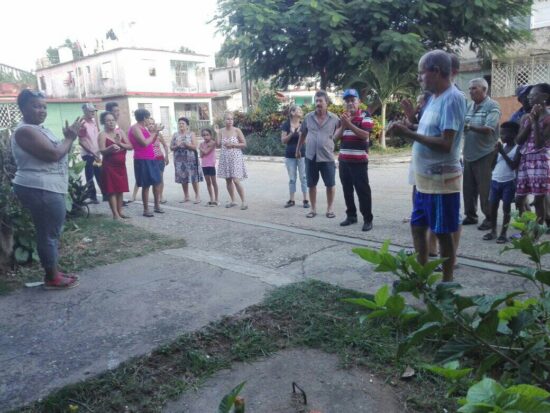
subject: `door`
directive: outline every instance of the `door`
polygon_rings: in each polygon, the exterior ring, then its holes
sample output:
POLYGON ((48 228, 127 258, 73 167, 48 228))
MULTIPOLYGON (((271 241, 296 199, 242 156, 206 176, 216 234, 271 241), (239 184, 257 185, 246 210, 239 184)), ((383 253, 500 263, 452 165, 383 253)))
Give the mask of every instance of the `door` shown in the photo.
POLYGON ((167 106, 161 106, 160 109, 160 117, 161 117, 160 121, 165 127, 164 132, 164 136, 166 136, 169 140, 172 134, 171 129, 170 108, 167 106))

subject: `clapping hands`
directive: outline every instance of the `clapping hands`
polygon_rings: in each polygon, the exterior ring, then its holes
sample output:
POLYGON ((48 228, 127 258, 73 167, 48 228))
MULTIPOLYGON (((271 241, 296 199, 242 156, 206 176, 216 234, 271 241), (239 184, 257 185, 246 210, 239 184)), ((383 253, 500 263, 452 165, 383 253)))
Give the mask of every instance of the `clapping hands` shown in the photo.
POLYGON ((65 125, 62 130, 64 137, 67 139, 75 140, 77 137, 80 129, 84 120, 79 117, 77 117, 75 121, 70 125, 69 125, 67 120, 65 121, 65 125))

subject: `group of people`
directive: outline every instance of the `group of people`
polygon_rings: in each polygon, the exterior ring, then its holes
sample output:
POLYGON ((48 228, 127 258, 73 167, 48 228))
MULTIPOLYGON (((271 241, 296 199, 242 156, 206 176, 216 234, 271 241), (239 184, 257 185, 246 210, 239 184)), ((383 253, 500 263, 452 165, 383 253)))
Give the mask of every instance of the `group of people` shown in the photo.
POLYGON ((181 184, 184 196, 182 202, 190 202, 189 183, 193 187, 195 204, 201 203, 199 192, 199 182, 206 181, 210 198, 206 206, 219 206, 216 176, 225 179, 230 200, 225 206, 229 208, 237 206, 235 192, 240 196, 240 209, 247 210, 245 195, 241 180, 247 178, 247 172, 242 153, 242 149, 247 145, 241 130, 233 126, 233 115, 229 112, 225 114, 225 127, 218 130, 216 139, 211 128, 202 128, 201 133, 202 141, 199 145, 197 137, 189 129, 190 123, 187 117, 178 118, 178 131, 173 134, 169 147, 162 134, 163 126, 156 123, 147 109, 137 109, 134 113, 136 123, 131 126, 127 135, 118 125, 120 110, 116 102, 108 102, 106 106, 106 111, 100 114, 99 119, 103 129, 100 133, 95 122, 96 109, 91 103, 83 104, 83 116, 78 134, 83 159, 86 163, 85 172, 87 184, 88 197, 92 203, 98 203, 94 180, 94 176, 104 198, 108 200, 114 219, 128 218, 123 212, 123 193, 129 191, 126 167, 126 151, 133 150, 135 183, 132 200, 135 200, 140 187, 143 204, 143 216, 148 217, 164 213, 161 204, 166 202, 163 196, 165 166, 169 164, 169 150, 173 152, 173 161, 175 169, 175 182, 181 184), (221 149, 217 173, 216 170, 216 147, 221 149), (153 195, 153 211, 149 207, 149 194, 151 187, 153 195))
MULTIPOLYGON (((527 195, 534 195, 534 205, 539 223, 547 222, 547 199, 550 193, 550 86, 546 83, 523 87, 517 91, 522 107, 510 120, 499 125, 501 115, 499 105, 487 95, 488 86, 484 78, 470 81, 469 91, 472 101, 468 106, 464 95, 454 84, 454 77, 458 71, 458 59, 438 49, 423 55, 418 64, 418 79, 425 92, 416 108, 407 100, 402 102, 406 119, 391 124, 387 133, 413 140, 413 148, 410 178, 413 189, 413 207, 410 221, 414 245, 420 263, 425 264, 438 246, 441 257, 447 258, 443 264, 443 281, 452 281, 461 225, 478 224, 477 207, 479 197, 485 219, 478 228, 490 231, 482 238, 504 243, 513 200, 521 213, 528 208, 527 195), (498 237, 496 227, 498 207, 502 200, 504 215, 503 226, 498 237), (464 197, 464 219, 461 218, 461 191, 464 197)), ((189 120, 184 117, 178 119, 178 129, 168 145, 162 134, 163 126, 156 123, 146 108, 134 111, 135 122, 126 134, 118 125, 120 110, 116 102, 107 103, 105 111, 98 117, 104 130, 100 131, 95 122, 96 109, 92 103, 83 104, 83 115, 70 124, 65 122, 61 141, 43 125, 47 115, 45 96, 38 92, 24 89, 16 99, 24 118, 12 135, 12 150, 17 167, 13 188, 22 205, 30 210, 36 230, 39 257, 45 272, 45 287, 52 289, 72 288, 78 284, 78 276, 62 272, 58 267, 58 244, 65 217, 65 196, 68 190, 68 155, 77 139, 80 145, 90 201, 98 204, 94 177, 115 218, 125 218, 122 193, 129 191, 126 163, 126 151, 133 151, 135 180, 134 197, 139 187, 142 191, 143 215, 148 218, 162 212, 163 173, 172 150, 176 183, 182 184, 183 202, 190 202, 189 183, 193 187, 195 203, 200 203, 199 182, 206 181, 210 199, 206 206, 219 206, 216 177, 225 179, 230 199, 226 208, 237 207, 235 191, 240 199, 240 210, 246 210, 245 192, 241 182, 248 174, 241 149, 246 148, 246 140, 241 130, 234 126, 232 113, 225 113, 223 128, 215 131, 207 127, 201 130, 201 144, 189 127, 189 120), (149 191, 152 186, 154 200, 152 213, 149 208, 149 191), (221 149, 216 171, 216 148, 221 149)), ((343 95, 346 109, 340 117, 328 111, 328 94, 320 89, 315 95, 315 111, 303 116, 300 106, 292 106, 281 130, 281 142, 286 145, 285 162, 289 177, 290 198, 284 207, 295 206, 296 182, 300 179, 303 207, 309 209, 306 218, 317 217, 317 185, 321 177, 325 185, 327 201, 326 218, 334 218, 335 177, 336 167, 334 156, 335 143, 339 142, 338 168, 346 206, 346 217, 339 225, 348 226, 358 222, 358 213, 354 198, 357 193, 364 232, 373 229, 372 201, 368 175, 368 147, 373 124, 370 110, 360 110, 359 92, 348 88, 343 95)))
POLYGON ((507 241, 506 231, 510 219, 511 205, 514 200, 519 211, 523 212, 527 207, 526 196, 533 195, 538 223, 548 223, 546 200, 550 194, 550 85, 546 83, 521 88, 517 94, 523 108, 510 119, 499 126, 501 115, 499 104, 488 96, 488 84, 483 78, 470 80, 469 91, 472 101, 468 105, 464 95, 454 84, 454 77, 458 71, 458 59, 439 49, 427 53, 420 59, 418 79, 427 94, 421 98, 416 112, 409 101, 401 102, 408 118, 404 121, 391 124, 388 134, 410 138, 413 142, 411 173, 413 192, 413 209, 410 221, 414 244, 420 263, 425 263, 438 245, 441 257, 447 258, 443 265, 443 281, 452 281, 461 226, 478 224, 477 207, 479 199, 485 219, 477 229, 490 231, 482 239, 503 243, 507 241), (497 238, 497 210, 502 200, 504 215, 502 230, 497 238), (460 207, 461 190, 463 194, 465 218, 461 220, 460 207), (435 241, 431 248, 430 238, 435 241))

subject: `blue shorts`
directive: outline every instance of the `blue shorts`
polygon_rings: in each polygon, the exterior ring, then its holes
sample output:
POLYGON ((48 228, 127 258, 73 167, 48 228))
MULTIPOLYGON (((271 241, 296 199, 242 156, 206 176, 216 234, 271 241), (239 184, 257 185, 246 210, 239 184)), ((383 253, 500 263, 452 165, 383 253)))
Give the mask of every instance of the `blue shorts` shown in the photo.
POLYGON ((165 167, 165 160, 163 159, 158 159, 155 161, 157 161, 161 175, 164 171, 165 167))
POLYGON ((456 232, 458 230, 460 209, 460 193, 442 194, 426 194, 416 191, 411 218, 411 226, 429 227, 434 234, 444 234, 456 232))
POLYGON ((489 199, 491 204, 498 204, 501 199, 504 204, 510 204, 514 201, 515 195, 516 185, 515 180, 508 181, 504 182, 499 182, 492 180, 489 199))
POLYGON ((319 176, 320 174, 327 189, 335 186, 335 179, 336 165, 334 161, 324 162, 316 162, 315 158, 312 160, 306 158, 306 179, 308 188, 316 187, 319 180, 319 176))
POLYGON ((216 171, 215 167, 202 167, 203 175, 206 176, 216 176, 216 171))

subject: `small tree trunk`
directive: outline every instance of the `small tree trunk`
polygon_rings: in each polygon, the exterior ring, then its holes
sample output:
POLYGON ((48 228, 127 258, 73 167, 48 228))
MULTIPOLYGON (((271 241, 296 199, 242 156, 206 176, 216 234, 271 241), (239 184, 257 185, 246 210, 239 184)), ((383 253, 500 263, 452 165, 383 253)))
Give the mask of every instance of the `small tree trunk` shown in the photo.
POLYGON ((0 222, 0 273, 5 271, 13 266, 13 251, 14 245, 13 232, 12 228, 9 227, 0 222))
POLYGON ((320 72, 320 89, 325 90, 327 90, 326 89, 328 85, 328 79, 326 71, 326 68, 322 68, 320 72))
POLYGON ((380 144, 383 149, 386 149, 386 103, 384 100, 382 103, 381 111, 381 115, 382 129, 380 137, 380 144))

